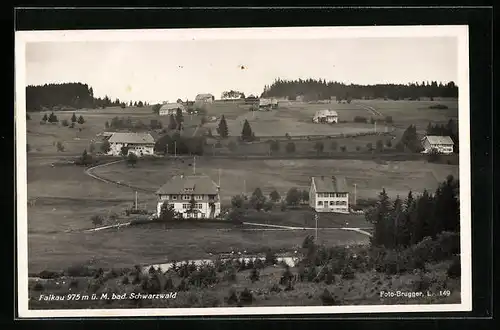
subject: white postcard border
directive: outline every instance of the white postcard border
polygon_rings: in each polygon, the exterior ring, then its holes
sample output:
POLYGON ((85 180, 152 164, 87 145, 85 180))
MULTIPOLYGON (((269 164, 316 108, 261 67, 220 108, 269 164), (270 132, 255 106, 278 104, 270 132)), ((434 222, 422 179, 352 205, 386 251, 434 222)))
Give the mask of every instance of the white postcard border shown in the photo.
POLYGON ((17 255, 18 269, 17 284, 18 312, 20 318, 86 317, 176 316, 268 315, 313 314, 338 314, 371 313, 472 311, 471 250, 471 213, 470 152, 469 71, 468 26, 464 25, 453 26, 407 26, 329 27, 260 28, 190 29, 162 30, 155 29, 135 30, 22 31, 15 32, 15 121, 17 200, 17 255), (461 277, 461 304, 400 305, 328 306, 286 307, 191 308, 151 309, 82 309, 54 310, 29 310, 28 305, 28 260, 26 132, 25 85, 26 76, 25 45, 30 42, 116 41, 203 40, 284 39, 378 38, 446 37, 457 37, 458 43, 458 55, 459 117, 459 138, 460 142, 459 167, 460 179, 461 277))

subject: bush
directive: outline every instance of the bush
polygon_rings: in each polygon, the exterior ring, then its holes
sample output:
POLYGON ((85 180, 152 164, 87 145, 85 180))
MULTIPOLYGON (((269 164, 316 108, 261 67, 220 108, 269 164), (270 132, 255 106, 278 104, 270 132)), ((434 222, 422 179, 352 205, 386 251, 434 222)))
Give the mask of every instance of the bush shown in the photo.
POLYGON ((280 279, 280 284, 283 285, 287 285, 291 282, 292 282, 294 277, 288 265, 287 266, 286 264, 285 269, 280 279))
POLYGON ((260 276, 259 273, 258 269, 254 267, 251 272, 250 277, 251 282, 253 283, 259 281, 260 276))
POLYGON ((240 302, 244 304, 250 304, 253 302, 254 298, 252 292, 247 288, 245 288, 240 294, 240 302))
POLYGON ((342 279, 349 280, 355 279, 355 275, 353 270, 350 266, 346 266, 342 271, 341 275, 342 279))
POLYGON ((429 109, 447 109, 449 108, 445 105, 441 104, 435 104, 437 105, 433 105, 429 106, 429 109))
POLYGON ((103 224, 103 217, 99 215, 95 215, 91 217, 92 224, 95 226, 93 227, 95 227, 99 226, 103 224))
POLYGON ((230 289, 228 297, 226 299, 227 304, 230 305, 234 305, 238 304, 239 300, 236 291, 234 289, 230 289))
POLYGON ((346 152, 347 148, 346 146, 341 146, 341 150, 342 152, 346 152))
POLYGON ((61 121, 62 126, 67 127, 69 126, 69 123, 67 119, 65 119, 61 121))
POLYGON ((39 277, 43 279, 53 279, 58 278, 62 275, 60 273, 51 271, 44 270, 38 274, 38 278, 39 277))
POLYGON ((323 305, 326 306, 336 305, 337 303, 336 299, 334 297, 330 292, 329 290, 325 288, 325 289, 321 295, 320 294, 320 298, 321 300, 323 305))
POLYGON ((44 289, 44 287, 42 283, 38 282, 33 286, 33 290, 36 291, 43 291, 44 289))
POLYGON ((360 116, 355 116, 354 118, 354 122, 357 123, 367 123, 368 121, 366 117, 360 116))
POLYGON ((461 266, 460 259, 459 257, 455 257, 452 262, 447 271, 447 274, 449 278, 454 278, 452 279, 459 278, 461 275, 461 266))
POLYGON ((361 147, 360 146, 356 146, 356 151, 360 151, 361 149, 361 147))

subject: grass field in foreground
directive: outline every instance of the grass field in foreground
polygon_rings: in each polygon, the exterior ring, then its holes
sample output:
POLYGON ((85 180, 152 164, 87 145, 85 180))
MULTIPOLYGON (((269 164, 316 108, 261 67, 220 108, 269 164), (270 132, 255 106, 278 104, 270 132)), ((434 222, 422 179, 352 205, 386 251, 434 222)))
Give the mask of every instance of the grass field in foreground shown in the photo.
MULTIPOLYGON (((424 161, 409 161, 389 162, 381 164, 370 160, 338 160, 320 159, 298 160, 257 160, 196 158, 196 172, 208 175, 217 183, 220 168, 221 199, 226 203, 230 202, 231 197, 246 191, 249 195, 258 187, 267 195, 275 188, 283 197, 291 187, 298 187, 302 189, 309 189, 311 176, 322 176, 341 175, 346 177, 352 204, 354 196, 354 184, 357 185, 357 198, 371 199, 376 197, 383 187, 391 197, 406 196, 410 190, 416 193, 420 193, 425 189, 434 191, 440 182, 444 181, 447 175, 451 174, 458 178, 458 166, 428 163, 424 161)), ((173 175, 193 173, 192 161, 186 159, 184 162, 165 159, 160 160, 139 162, 135 168, 130 168, 123 164, 116 164, 96 169, 95 173, 103 177, 122 182, 142 188, 156 190, 173 175)))
MULTIPOLYGON (((75 264, 84 264, 93 259, 97 267, 126 267, 137 264, 145 265, 165 262, 170 260, 203 259, 210 258, 210 254, 226 253, 232 250, 252 252, 264 252, 268 247, 276 250, 291 251, 296 250, 300 246, 307 235, 313 235, 315 231, 309 230, 279 231, 249 231, 238 229, 169 229, 160 224, 154 225, 149 225, 107 230, 90 233, 78 233, 30 234, 28 241, 29 273, 51 270, 59 271, 75 264)), ((342 230, 319 230, 320 241, 328 246, 337 245, 344 245, 367 244, 369 237, 360 233, 342 230)))
MULTIPOLYGON (((391 276, 373 271, 356 273, 352 279, 346 279, 336 274, 334 284, 307 282, 295 282, 292 290, 287 291, 279 284, 280 278, 284 271, 281 267, 267 267, 260 271, 259 280, 253 283, 250 279, 250 270, 238 272, 234 283, 222 280, 222 272, 217 275, 221 281, 211 287, 202 289, 191 288, 187 291, 166 290, 162 293, 177 292, 175 299, 145 299, 137 300, 129 298, 131 293, 140 290, 140 284, 121 284, 124 276, 108 279, 96 292, 99 298, 103 292, 127 295, 128 299, 120 300, 56 301, 40 301, 41 295, 53 294, 66 296, 71 293, 92 295, 87 286, 93 279, 86 278, 41 281, 42 291, 34 291, 35 281, 30 281, 29 285, 30 309, 77 309, 150 308, 213 307, 236 308, 227 301, 231 290, 235 290, 238 296, 246 287, 252 292, 253 302, 242 306, 248 307, 293 306, 317 306, 324 305, 321 296, 326 288, 336 300, 334 305, 386 305, 429 304, 457 304, 461 301, 460 278, 452 279, 448 278, 446 273, 450 263, 446 261, 428 265, 429 272, 423 275, 431 281, 425 285, 422 274, 406 273, 391 276), (422 297, 416 298, 403 297, 383 298, 379 295, 382 291, 391 292, 422 292, 422 297), (272 285, 277 285, 279 292, 271 291, 272 285), (429 297, 428 292, 435 296, 429 297)), ((180 284, 179 276, 171 275, 174 287, 180 284)), ((292 274, 297 274, 297 269, 291 268, 292 274)))

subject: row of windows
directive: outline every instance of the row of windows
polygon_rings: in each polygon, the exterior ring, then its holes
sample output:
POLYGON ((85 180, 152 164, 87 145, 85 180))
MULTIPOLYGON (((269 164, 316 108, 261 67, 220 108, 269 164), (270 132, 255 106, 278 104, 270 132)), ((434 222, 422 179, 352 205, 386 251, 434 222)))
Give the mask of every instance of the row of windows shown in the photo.
MULTIPOLYGON (((192 196, 194 196, 194 199, 197 200, 204 200, 202 199, 208 195, 163 195, 162 198, 165 199, 170 200, 168 199, 175 200, 179 199, 186 200, 191 200, 192 196)), ((215 198, 215 196, 209 195, 210 198, 215 198)))
MULTIPOLYGON (((347 205, 347 202, 345 201, 330 201, 329 204, 330 206, 337 205, 347 205)), ((322 206, 324 205, 325 207, 328 206, 328 202, 326 200, 323 204, 323 201, 318 201, 318 206, 322 206)))
POLYGON ((328 198, 343 197, 347 197, 347 193, 317 193, 317 197, 322 198, 328 198))
MULTIPOLYGON (((190 209, 190 204, 183 204, 182 207, 184 209, 190 209)), ((198 203, 199 204, 195 204, 195 208, 200 209, 202 208, 202 204, 198 203)))

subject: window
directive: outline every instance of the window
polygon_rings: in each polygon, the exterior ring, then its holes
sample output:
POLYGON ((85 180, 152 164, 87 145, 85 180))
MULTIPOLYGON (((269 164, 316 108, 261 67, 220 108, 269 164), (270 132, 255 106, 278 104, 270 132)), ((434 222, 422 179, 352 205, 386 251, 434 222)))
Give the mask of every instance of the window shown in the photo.
POLYGON ((190 204, 184 204, 182 205, 183 209, 189 209, 190 208, 190 204))
POLYGON ((334 201, 330 201, 330 206, 334 205, 334 201))
POLYGON ((183 200, 190 200, 190 195, 183 195, 183 200))
POLYGON ((329 197, 333 198, 337 196, 335 196, 336 194, 335 193, 331 193, 330 192, 329 197))
POLYGON ((203 195, 195 195, 195 200, 202 200, 203 199, 203 195))
POLYGON ((323 202, 322 201, 318 201, 318 206, 322 206, 323 204, 323 202))
POLYGON ((177 200, 177 195, 171 195, 172 200, 177 200))
POLYGON ((197 203, 199 204, 196 204, 196 208, 201 209, 202 208, 202 204, 201 203, 197 203))

